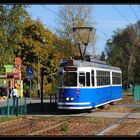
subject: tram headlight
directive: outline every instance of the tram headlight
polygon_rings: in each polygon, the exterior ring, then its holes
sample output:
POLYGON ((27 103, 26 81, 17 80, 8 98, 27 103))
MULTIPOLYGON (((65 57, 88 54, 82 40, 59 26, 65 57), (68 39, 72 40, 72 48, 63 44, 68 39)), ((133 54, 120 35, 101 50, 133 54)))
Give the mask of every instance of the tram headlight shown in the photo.
POLYGON ((70 98, 71 101, 75 100, 73 99, 75 98, 70 98))
POLYGON ((69 101, 70 99, 71 98, 66 98, 66 101, 69 101))

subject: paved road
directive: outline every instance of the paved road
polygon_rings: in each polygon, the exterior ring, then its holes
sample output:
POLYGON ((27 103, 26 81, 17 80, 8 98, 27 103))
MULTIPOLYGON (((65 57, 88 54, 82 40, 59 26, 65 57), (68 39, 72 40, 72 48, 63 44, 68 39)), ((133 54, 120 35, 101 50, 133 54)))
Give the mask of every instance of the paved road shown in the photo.
MULTIPOLYGON (((57 112, 55 111, 51 111, 51 112, 50 114, 47 110, 45 114, 43 112, 43 115, 39 114, 42 116, 51 116, 55 115, 64 116, 79 116, 83 115, 84 116, 104 118, 122 118, 130 113, 131 112, 94 112, 94 111, 90 113, 85 112, 81 112, 75 113, 75 110, 74 112, 70 111, 69 113, 58 113, 58 110, 57 112)), ((39 99, 35 99, 31 98, 31 101, 30 98, 26 98, 26 103, 29 104, 39 103, 42 101, 39 99)), ((138 119, 140 119, 140 113, 134 113, 130 114, 127 118, 138 119)), ((140 105, 138 104, 124 104, 122 105, 124 106, 135 107, 140 107, 140 105)), ((0 107, 2 107, 6 106, 6 102, 7 104, 6 100, 4 101, 0 101, 0 107)), ((44 98, 43 103, 49 103, 50 101, 49 99, 45 99, 44 98)), ((12 99, 10 99, 10 104, 12 104, 12 99)), ((117 106, 123 106, 119 105, 114 105, 117 106)), ((35 115, 40 115, 38 114, 32 114, 35 115)), ((25 101, 23 100, 21 103, 22 103, 25 101)))
MULTIPOLYGON (((41 99, 35 99, 31 98, 30 100, 30 98, 26 98, 26 102, 27 104, 34 103, 40 103, 41 101, 41 99)), ((0 101, 0 107, 6 107, 7 105, 7 99, 0 101)), ((19 100, 19 105, 22 104, 24 104, 24 100, 25 102, 24 98, 20 99, 19 100)), ((44 98, 43 103, 49 103, 50 101, 50 99, 45 99, 44 98)), ((11 97, 9 100, 10 105, 14 104, 13 103, 13 99, 11 97)), ((53 99, 53 101, 54 101, 54 100, 53 99)))
POLYGON ((130 112, 125 113, 115 112, 94 112, 90 113, 86 114, 88 113, 73 113, 69 114, 71 113, 59 114, 54 115, 56 114, 46 114, 40 115, 38 114, 33 116, 47 116, 45 117, 49 116, 48 117, 56 115, 54 116, 75 116, 73 117, 78 116, 84 115, 82 116, 87 117, 91 117, 106 118, 123 118, 128 115, 129 116, 125 118, 130 119, 140 119, 140 113, 134 113, 130 114, 130 112))

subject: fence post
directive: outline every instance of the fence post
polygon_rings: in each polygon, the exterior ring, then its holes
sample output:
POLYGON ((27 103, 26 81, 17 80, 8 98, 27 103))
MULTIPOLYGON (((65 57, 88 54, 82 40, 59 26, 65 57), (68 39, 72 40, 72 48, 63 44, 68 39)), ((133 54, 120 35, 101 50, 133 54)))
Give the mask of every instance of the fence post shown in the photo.
POLYGON ((18 116, 18 96, 16 99, 16 116, 18 116))
POLYGON ((51 92, 50 94, 50 103, 52 103, 51 92))
POLYGON ((24 98, 24 110, 25 116, 27 111, 26 99, 26 95, 24 98))
POLYGON ((7 117, 8 117, 10 112, 9 103, 9 94, 7 97, 7 117))
POLYGON ((57 101, 57 95, 55 93, 55 104, 57 101))

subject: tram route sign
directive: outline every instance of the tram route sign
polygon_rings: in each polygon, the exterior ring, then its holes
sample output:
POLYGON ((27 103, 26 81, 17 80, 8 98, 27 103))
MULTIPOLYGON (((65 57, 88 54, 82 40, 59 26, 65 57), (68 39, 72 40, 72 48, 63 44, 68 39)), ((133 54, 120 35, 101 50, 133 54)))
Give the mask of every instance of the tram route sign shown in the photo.
POLYGON ((33 75, 33 68, 31 67, 30 66, 27 70, 28 75, 33 75))
POLYGON ((27 74, 28 74, 27 78, 30 79, 34 78, 33 77, 33 68, 31 67, 30 66, 27 70, 27 74))
POLYGON ((32 80, 30 79, 33 79, 33 68, 31 67, 30 66, 27 70, 27 74, 28 74, 27 78, 30 82, 30 104, 31 102, 31 90, 32 90, 31 86, 31 82, 32 80))

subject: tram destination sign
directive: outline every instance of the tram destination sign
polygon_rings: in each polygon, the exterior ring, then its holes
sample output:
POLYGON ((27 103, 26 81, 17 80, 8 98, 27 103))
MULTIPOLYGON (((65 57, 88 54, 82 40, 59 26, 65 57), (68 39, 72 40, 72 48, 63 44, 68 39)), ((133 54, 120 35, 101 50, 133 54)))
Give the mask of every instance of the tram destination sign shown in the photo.
POLYGON ((77 71, 77 68, 75 67, 64 67, 64 70, 67 71, 77 71))

